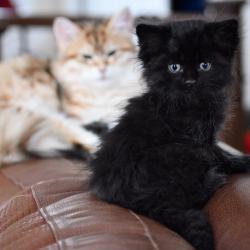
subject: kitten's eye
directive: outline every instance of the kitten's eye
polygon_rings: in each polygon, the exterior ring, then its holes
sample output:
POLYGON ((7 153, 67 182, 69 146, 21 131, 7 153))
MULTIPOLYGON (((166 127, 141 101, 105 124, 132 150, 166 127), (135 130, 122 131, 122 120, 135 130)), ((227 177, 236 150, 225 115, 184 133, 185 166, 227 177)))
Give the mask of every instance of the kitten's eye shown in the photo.
POLYGON ((107 53, 108 58, 109 57, 112 56, 116 54, 116 50, 111 50, 111 51, 107 53))
POLYGON ((171 73, 177 73, 181 71, 181 65, 179 64, 172 64, 168 65, 168 68, 171 73))
POLYGON ((87 60, 92 59, 92 55, 88 54, 83 54, 83 58, 87 60))
POLYGON ((200 70, 205 71, 209 71, 211 68, 211 63, 206 62, 202 62, 201 64, 200 62, 199 68, 200 70))

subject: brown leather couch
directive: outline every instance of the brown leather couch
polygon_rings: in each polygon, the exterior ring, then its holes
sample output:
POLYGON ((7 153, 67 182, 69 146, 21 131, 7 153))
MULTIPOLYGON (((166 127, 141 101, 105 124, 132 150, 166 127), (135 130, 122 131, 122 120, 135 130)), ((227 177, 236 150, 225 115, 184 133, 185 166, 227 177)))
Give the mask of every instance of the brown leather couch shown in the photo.
MULTIPOLYGON (((126 209, 97 200, 87 191, 88 177, 89 173, 83 163, 60 159, 53 159, 51 160, 35 160, 2 168, 0 174, 0 250, 7 250, 11 249, 18 250, 40 249, 44 250, 65 249, 112 250, 157 250, 161 249, 168 250, 189 250, 193 249, 188 243, 174 232, 151 220, 126 209)), ((227 185, 217 192, 208 204, 205 210, 213 226, 217 250, 250 250, 250 175, 240 175, 232 177, 227 185)))

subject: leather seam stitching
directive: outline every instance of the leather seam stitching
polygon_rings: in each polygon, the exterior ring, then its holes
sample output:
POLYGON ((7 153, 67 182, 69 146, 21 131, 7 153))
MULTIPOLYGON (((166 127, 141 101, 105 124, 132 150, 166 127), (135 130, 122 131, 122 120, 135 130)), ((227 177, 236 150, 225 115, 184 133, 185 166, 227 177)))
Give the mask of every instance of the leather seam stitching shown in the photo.
POLYGON ((18 180, 14 177, 8 174, 4 171, 1 171, 1 172, 5 178, 12 182, 12 183, 23 190, 27 189, 26 188, 21 182, 17 181, 18 180))
POLYGON ((134 217, 136 218, 136 219, 141 225, 142 226, 144 231, 144 235, 147 237, 151 244, 154 250, 160 250, 159 246, 158 245, 155 240, 154 240, 150 231, 148 227, 145 222, 141 219, 139 215, 135 214, 133 211, 129 210, 130 214, 134 217))
POLYGON ((38 197, 37 198, 36 193, 33 187, 35 185, 32 185, 31 188, 32 196, 33 196, 37 206, 38 210, 45 221, 49 227, 55 240, 56 245, 57 243, 58 249, 61 249, 59 242, 59 240, 56 235, 55 231, 52 226, 51 223, 51 222, 49 218, 51 216, 47 216, 44 211, 45 209, 40 206, 40 203, 38 197))

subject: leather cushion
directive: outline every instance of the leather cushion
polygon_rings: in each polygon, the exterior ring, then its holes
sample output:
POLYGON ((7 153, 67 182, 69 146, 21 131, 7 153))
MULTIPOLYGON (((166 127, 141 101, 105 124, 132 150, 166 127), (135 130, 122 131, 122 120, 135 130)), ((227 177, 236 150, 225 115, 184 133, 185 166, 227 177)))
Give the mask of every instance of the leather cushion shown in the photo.
MULTIPOLYGON (((0 201, 6 200, 0 204, 0 249, 92 249, 162 249, 171 250, 192 249, 185 241, 172 231, 149 219, 122 208, 95 199, 87 190, 88 172, 82 163, 60 159, 44 160, 32 161, 7 167, 0 172, 0 201), (20 192, 20 190, 25 190, 18 194, 13 197, 14 193, 20 192)), ((220 189, 210 200, 205 209, 214 230, 216 247, 217 250, 250 250, 250 240, 250 174, 233 176, 229 181, 227 185, 220 189)))
POLYGON ((0 249, 78 249, 105 250, 110 249, 121 250, 126 249, 134 250, 143 249, 189 250, 193 249, 188 243, 174 232, 151 220, 126 209, 100 201, 91 195, 88 190, 88 173, 79 163, 75 163, 62 160, 29 161, 27 168, 29 173, 25 173, 25 165, 10 166, 3 171, 7 178, 15 182, 15 184, 26 190, 0 205, 0 249), (32 180, 37 182, 29 187, 28 187, 32 180), (19 169, 21 173, 19 176, 19 169), (48 177, 48 170, 50 174, 48 177))
POLYGON ((206 207, 205 210, 209 217, 211 224, 212 222, 213 230, 215 235, 216 249, 221 250, 250 250, 250 174, 246 174, 244 175, 236 175, 231 178, 226 186, 217 191, 215 195, 211 198, 206 207))

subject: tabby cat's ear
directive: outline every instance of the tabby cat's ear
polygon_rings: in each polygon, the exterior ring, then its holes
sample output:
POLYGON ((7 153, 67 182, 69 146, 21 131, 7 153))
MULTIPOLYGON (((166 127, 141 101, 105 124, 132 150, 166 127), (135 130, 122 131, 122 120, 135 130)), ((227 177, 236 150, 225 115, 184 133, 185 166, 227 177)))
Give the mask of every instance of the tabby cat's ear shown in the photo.
POLYGON ((63 50, 73 38, 77 35, 79 31, 79 27, 74 23, 68 19, 63 17, 58 17, 54 20, 53 27, 53 32, 55 36, 57 44, 60 50, 63 50))
POLYGON ((231 56, 236 49, 239 41, 238 28, 238 24, 237 20, 233 19, 217 22, 211 23, 210 22, 207 26, 208 31, 214 39, 215 44, 220 48, 222 52, 226 54, 231 56))
POLYGON ((132 32, 133 27, 134 19, 131 13, 128 8, 123 9, 123 10, 116 14, 109 20, 108 25, 108 30, 109 28, 112 32, 121 33, 122 33, 126 35, 130 35, 132 32))

